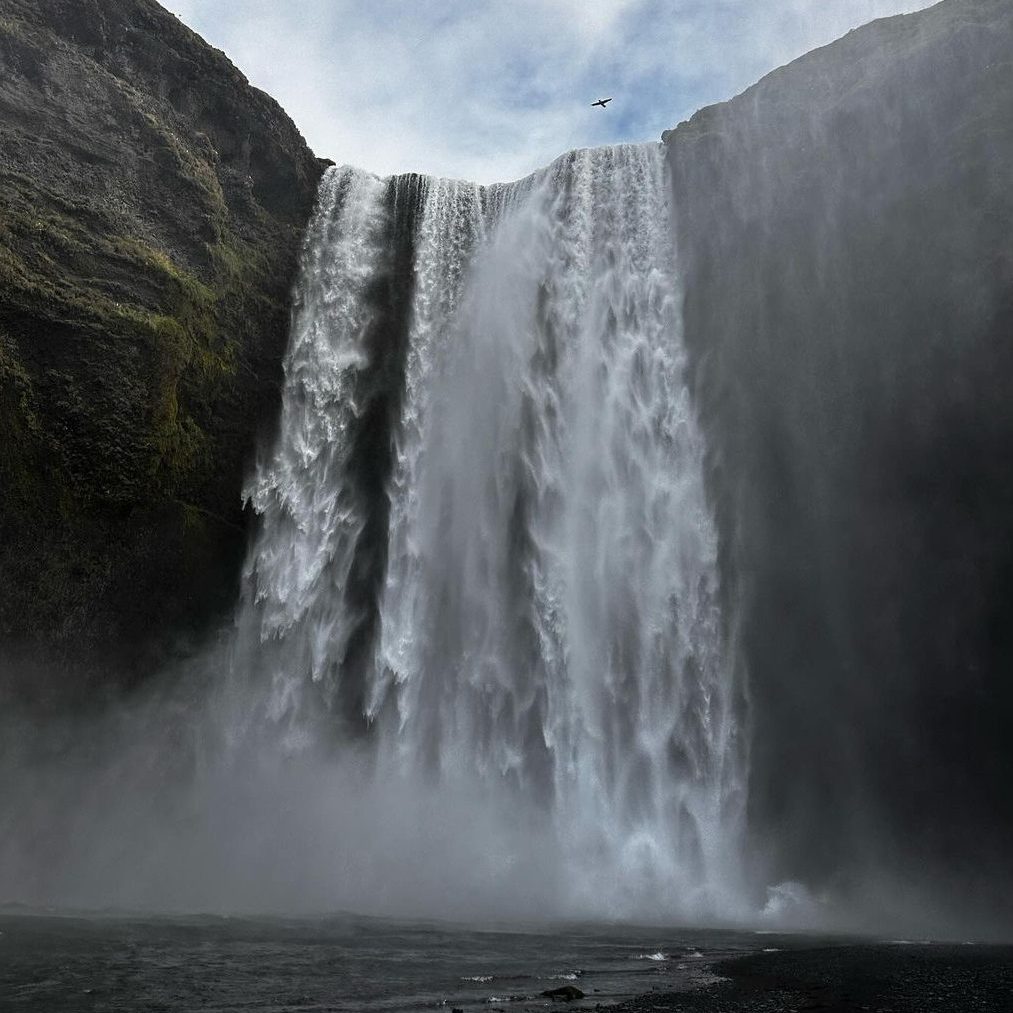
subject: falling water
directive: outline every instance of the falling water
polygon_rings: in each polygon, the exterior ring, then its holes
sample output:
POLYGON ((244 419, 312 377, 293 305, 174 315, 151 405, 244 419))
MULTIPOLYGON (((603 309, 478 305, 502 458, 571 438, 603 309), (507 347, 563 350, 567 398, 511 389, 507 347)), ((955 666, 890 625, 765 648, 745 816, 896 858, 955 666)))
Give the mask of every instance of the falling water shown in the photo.
POLYGON ((520 183, 486 188, 454 181, 404 177, 384 181, 349 168, 329 171, 306 244, 277 441, 247 490, 262 523, 247 565, 235 663, 256 688, 247 719, 294 751, 329 737, 329 748, 371 754, 368 794, 407 784, 437 795, 466 794, 548 843, 566 911, 583 914, 695 916, 733 913, 738 902, 737 855, 744 764, 718 579, 716 531, 704 493, 702 440, 686 383, 678 277, 664 156, 656 144, 575 151, 520 183))

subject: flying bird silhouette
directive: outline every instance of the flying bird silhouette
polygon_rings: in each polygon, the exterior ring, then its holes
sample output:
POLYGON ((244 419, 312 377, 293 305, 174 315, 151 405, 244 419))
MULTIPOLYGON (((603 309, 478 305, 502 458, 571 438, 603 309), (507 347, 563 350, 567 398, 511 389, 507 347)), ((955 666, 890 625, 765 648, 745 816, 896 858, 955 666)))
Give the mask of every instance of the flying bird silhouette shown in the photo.
POLYGON ((608 98, 600 99, 593 103, 592 102, 592 107, 599 106, 605 108, 608 102, 612 101, 611 97, 608 98))

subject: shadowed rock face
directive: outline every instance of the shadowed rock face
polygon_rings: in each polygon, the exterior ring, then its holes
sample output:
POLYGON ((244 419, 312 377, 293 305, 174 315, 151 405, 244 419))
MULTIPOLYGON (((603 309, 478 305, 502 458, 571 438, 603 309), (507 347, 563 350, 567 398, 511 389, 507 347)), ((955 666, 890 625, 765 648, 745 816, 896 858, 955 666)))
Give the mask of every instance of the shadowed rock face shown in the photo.
MULTIPOLYGON (((0 634, 10 656, 60 663, 59 694, 68 693, 67 667, 92 674, 103 663, 102 681, 139 675, 173 638, 193 631, 230 600, 246 539, 239 491, 258 428, 273 423, 287 331, 289 294, 302 231, 309 216, 322 167, 280 107, 248 82, 226 59, 151 0, 0 0, 0 460, 0 634)), ((45 691, 37 673, 19 664, 21 690, 45 691)))
POLYGON ((708 108, 666 135, 674 177, 688 341, 694 358, 694 381, 711 448, 710 486, 719 510, 727 585, 740 601, 740 649, 749 672, 753 733, 751 816, 755 835, 771 844, 773 874, 841 885, 878 867, 913 885, 928 881, 957 907, 982 901, 999 915, 1013 848, 1013 397, 1013 8, 1001 0, 950 0, 923 13, 873 23, 773 74, 730 103, 708 108))

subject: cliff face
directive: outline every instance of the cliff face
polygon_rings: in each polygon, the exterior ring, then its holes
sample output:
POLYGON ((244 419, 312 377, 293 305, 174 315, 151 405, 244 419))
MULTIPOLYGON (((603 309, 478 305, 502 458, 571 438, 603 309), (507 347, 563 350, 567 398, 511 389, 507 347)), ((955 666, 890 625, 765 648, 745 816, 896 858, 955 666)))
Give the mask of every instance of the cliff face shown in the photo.
POLYGON ((749 675, 753 732, 751 818, 760 838, 772 843, 774 874, 824 878, 833 870, 882 868, 922 881, 931 869, 941 893, 980 889, 984 903, 1009 879, 1013 839, 1013 750, 1009 738, 1013 697, 1013 220, 1013 6, 1003 0, 949 0, 923 13, 873 23, 775 73, 731 102, 704 110, 666 135, 673 170, 687 329, 698 399, 711 445, 710 484, 720 516, 727 587, 739 602, 740 646, 749 675))
POLYGON ((300 242, 322 168, 280 106, 249 84, 226 59, 151 0, 0 0, 0 452, 0 631, 6 657, 38 693, 37 671, 63 667, 60 693, 67 693, 66 666, 138 675, 171 638, 195 629, 231 597, 245 541, 240 489, 258 428, 273 421, 287 331, 289 294, 300 242))

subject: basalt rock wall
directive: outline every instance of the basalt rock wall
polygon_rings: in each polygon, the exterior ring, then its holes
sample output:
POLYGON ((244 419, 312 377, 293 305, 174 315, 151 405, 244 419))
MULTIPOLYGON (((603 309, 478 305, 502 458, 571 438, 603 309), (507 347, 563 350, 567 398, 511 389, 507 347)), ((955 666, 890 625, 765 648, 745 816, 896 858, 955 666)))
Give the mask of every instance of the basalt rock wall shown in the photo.
POLYGON ((754 840, 768 843, 773 875, 844 888, 850 871, 875 895, 878 869, 918 890, 928 881, 960 909, 971 894, 999 915, 1013 852, 1013 679, 1013 72, 1013 6, 1001 0, 949 0, 923 12, 872 23, 778 71, 729 103, 705 109, 666 135, 672 165, 693 382, 710 446, 709 483, 719 513, 727 594, 736 599, 740 651, 749 675, 752 731, 751 816, 754 840))

